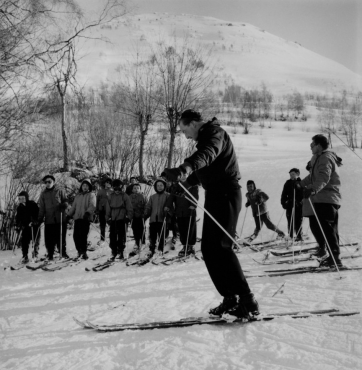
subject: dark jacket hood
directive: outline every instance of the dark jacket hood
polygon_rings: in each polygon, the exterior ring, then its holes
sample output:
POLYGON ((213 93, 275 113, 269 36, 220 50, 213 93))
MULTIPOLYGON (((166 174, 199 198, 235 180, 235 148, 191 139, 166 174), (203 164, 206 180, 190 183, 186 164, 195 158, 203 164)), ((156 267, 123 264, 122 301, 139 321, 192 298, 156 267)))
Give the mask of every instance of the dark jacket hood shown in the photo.
POLYGON ((90 193, 93 189, 92 183, 91 183, 90 179, 87 179, 87 178, 83 180, 81 184, 80 189, 80 190, 78 191, 83 192, 82 190, 82 186, 84 183, 88 184, 90 193))

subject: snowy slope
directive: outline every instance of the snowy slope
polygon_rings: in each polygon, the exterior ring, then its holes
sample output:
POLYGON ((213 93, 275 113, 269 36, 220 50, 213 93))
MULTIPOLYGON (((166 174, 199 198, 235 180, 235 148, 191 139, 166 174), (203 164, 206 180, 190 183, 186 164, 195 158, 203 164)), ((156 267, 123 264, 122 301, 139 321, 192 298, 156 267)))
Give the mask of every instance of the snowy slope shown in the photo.
POLYGON ((148 54, 151 46, 163 39, 169 39, 175 36, 181 40, 187 34, 191 43, 213 48, 212 58, 219 72, 219 77, 215 88, 222 88, 226 81, 232 80, 246 88, 259 87, 263 81, 274 93, 283 93, 295 91, 311 91, 323 93, 334 91, 338 92, 344 89, 362 89, 362 77, 354 73, 340 64, 311 51, 291 40, 285 40, 250 24, 239 22, 230 22, 214 18, 186 14, 176 15, 165 13, 155 13, 129 16, 119 21, 114 21, 111 26, 100 30, 102 35, 109 40, 112 44, 96 41, 87 41, 82 46, 81 52, 85 57, 79 62, 79 79, 91 86, 97 85, 101 81, 115 82, 116 70, 119 65, 134 58, 136 51, 141 53, 148 54))
MULTIPOLYGON (((123 323, 155 321, 205 315, 208 309, 221 301, 212 284, 202 261, 191 261, 182 265, 162 266, 147 265, 140 268, 117 265, 98 273, 83 271, 88 262, 56 272, 33 272, 25 269, 17 271, 0 271, 0 369, 189 369, 263 369, 267 370, 296 369, 340 370, 362 368, 362 326, 361 315, 337 318, 326 317, 294 320, 289 318, 245 325, 203 326, 145 331, 100 333, 82 329, 73 322, 72 317, 89 318, 97 322, 114 322, 123 323)), ((229 130, 237 150, 242 174, 243 194, 247 179, 253 179, 270 197, 268 203, 272 220, 277 223, 283 211, 279 203, 282 186, 287 179, 290 168, 299 167, 306 176, 304 168, 310 157, 309 143, 314 131, 308 121, 308 126, 296 123, 292 131, 285 130, 282 123, 270 129, 253 128, 250 135, 235 134, 229 130)), ((329 308, 333 307, 343 310, 362 310, 361 283, 362 273, 358 271, 342 272, 343 280, 338 279, 338 274, 307 274, 294 276, 250 278, 249 282, 264 313, 329 308), (284 282, 284 293, 271 297, 284 282)), ((344 241, 362 241, 362 201, 360 195, 362 184, 362 161, 333 139, 334 150, 343 158, 344 165, 341 169, 342 189, 344 202, 340 212, 340 235, 344 241)), ((263 259, 263 254, 247 250, 238 255, 247 275, 267 269, 251 259, 263 259)), ((19 252, 14 256, 10 252, 0 252, 0 264, 2 268, 20 259, 19 252)), ((249 212, 245 221, 244 235, 250 235, 254 226, 249 212)), ((347 266, 362 265, 362 258, 344 261, 347 266)), ((68 235, 69 254, 75 254, 72 238, 68 235)), ((238 230, 240 230, 245 213, 244 207, 239 218, 238 230)), ((272 233, 263 229, 262 239, 270 238, 272 233)), ((343 248, 344 253, 353 253, 357 247, 343 248)), ((95 242, 98 236, 93 229, 89 238, 95 242)), ((286 231, 286 221, 283 215, 280 227, 286 231)), ((127 244, 132 249, 133 241, 127 244)), ((309 262, 300 265, 313 265, 309 262)))

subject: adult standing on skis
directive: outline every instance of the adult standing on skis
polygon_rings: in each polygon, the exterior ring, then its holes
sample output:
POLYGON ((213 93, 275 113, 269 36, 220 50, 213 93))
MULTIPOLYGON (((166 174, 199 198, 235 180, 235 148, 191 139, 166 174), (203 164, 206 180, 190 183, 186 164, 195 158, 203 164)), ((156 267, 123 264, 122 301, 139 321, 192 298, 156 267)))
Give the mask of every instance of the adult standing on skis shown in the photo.
MULTIPOLYGON (((188 175, 185 188, 201 184, 205 189, 205 208, 223 227, 231 235, 235 235, 237 222, 242 203, 241 188, 238 182, 240 178, 239 167, 233 145, 229 136, 220 126, 216 118, 205 123, 200 113, 193 110, 187 110, 182 113, 180 120, 180 128, 186 137, 197 142, 196 146, 197 150, 189 157, 185 159, 183 164, 177 168, 165 169, 164 173, 170 181, 179 181, 183 173, 188 175)), ((242 271, 239 261, 232 248, 233 243, 221 229, 215 225, 214 221, 205 213, 203 227, 201 248, 207 269, 216 288, 223 298, 222 303, 209 311, 210 314, 220 316, 227 312, 240 317, 246 317, 249 313, 258 314, 258 305, 242 271)))
POLYGON ((299 183, 304 189, 304 196, 306 199, 310 198, 317 216, 310 216, 310 228, 320 248, 320 254, 324 254, 321 259, 321 266, 330 267, 334 267, 334 262, 332 256, 325 258, 328 252, 326 249, 326 242, 322 232, 322 229, 329 245, 335 261, 338 267, 342 267, 340 256, 338 225, 338 212, 341 202, 341 196, 340 191, 341 183, 339 173, 339 168, 342 164, 342 159, 329 149, 329 141, 323 134, 313 136, 311 145, 310 145, 313 156, 311 160, 311 173, 299 183))
POLYGON ((57 245, 62 258, 69 258, 66 252, 66 232, 67 232, 65 211, 68 207, 68 204, 65 192, 56 185, 54 176, 50 175, 46 175, 42 180, 45 185, 45 188, 41 194, 39 200, 39 212, 38 221, 40 225, 44 220, 44 234, 45 244, 48 254, 48 260, 52 262, 55 246, 57 245))

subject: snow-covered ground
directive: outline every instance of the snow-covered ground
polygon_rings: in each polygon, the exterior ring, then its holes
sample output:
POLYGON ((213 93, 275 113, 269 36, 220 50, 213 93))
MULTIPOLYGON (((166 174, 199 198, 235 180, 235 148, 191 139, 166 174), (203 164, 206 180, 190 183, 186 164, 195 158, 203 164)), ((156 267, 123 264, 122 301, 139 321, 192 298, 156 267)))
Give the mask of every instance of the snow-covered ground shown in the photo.
MULTIPOLYGON (((101 272, 85 272, 84 268, 93 264, 88 261, 56 272, 32 271, 26 269, 11 271, 2 269, 20 260, 20 250, 15 257, 11 251, 0 252, 0 369, 211 369, 265 369, 269 370, 292 369, 362 369, 362 326, 361 315, 335 318, 325 317, 302 319, 283 318, 276 320, 243 325, 199 326, 141 331, 99 333, 78 327, 71 317, 89 318, 96 322, 121 323, 144 322, 177 319, 185 317, 206 315, 209 308, 219 303, 220 299, 210 280, 203 261, 196 261, 168 266, 147 265, 142 267, 127 267, 123 264, 117 264, 101 272)), ((268 202, 271 218, 276 224, 281 217, 280 227, 286 231, 286 220, 279 202, 282 188, 292 167, 301 168, 302 176, 306 175, 305 167, 310 155, 309 143, 317 128, 296 122, 292 131, 287 131, 283 123, 273 124, 273 129, 254 127, 248 136, 228 129, 236 146, 242 175, 243 195, 247 179, 251 179, 271 197, 268 202)), ((361 310, 361 271, 340 272, 344 279, 338 279, 338 273, 307 274, 291 276, 250 278, 249 282, 258 300, 263 313, 332 308, 348 311, 361 310), (284 293, 271 297, 284 282, 284 293)), ((333 147, 345 164, 341 169, 343 204, 340 211, 340 234, 343 241, 362 241, 361 217, 362 162, 333 137, 333 147)), ((271 268, 281 268, 289 265, 262 266, 254 262, 252 258, 262 260, 263 254, 246 250, 238 255, 247 275, 271 268)), ((250 212, 246 218, 243 235, 250 235, 254 227, 250 212)), ((362 266, 362 259, 346 259, 344 263, 349 266, 362 266)), ((67 239, 69 254, 76 254, 70 231, 67 239)), ((263 229, 262 239, 272 238, 272 233, 263 229)), ((244 207, 239 218, 238 230, 240 230, 245 213, 244 207)), ((343 248, 343 253, 353 253, 357 247, 343 248)), ((97 241, 96 230, 91 230, 90 240, 97 241)), ((111 251, 106 249, 94 251, 91 255, 111 251)), ((299 265, 314 265, 312 261, 299 265)))

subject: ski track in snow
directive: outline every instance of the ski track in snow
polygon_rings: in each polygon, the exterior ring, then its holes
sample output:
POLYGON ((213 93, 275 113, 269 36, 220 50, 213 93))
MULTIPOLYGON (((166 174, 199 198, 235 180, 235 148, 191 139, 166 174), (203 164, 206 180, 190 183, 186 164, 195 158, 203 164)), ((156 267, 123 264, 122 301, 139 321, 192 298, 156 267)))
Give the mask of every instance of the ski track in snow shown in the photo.
MULTIPOLYGON (((96 323, 125 323, 159 321, 206 315, 209 308, 221 301, 209 278, 203 261, 192 260, 182 264, 135 267, 118 263, 101 272, 85 272, 84 268, 94 265, 97 261, 88 261, 53 272, 22 270, 0 272, 0 369, 198 369, 247 369, 283 370, 298 369, 329 370, 362 368, 362 326, 361 315, 346 317, 316 317, 304 319, 280 318, 272 321, 247 324, 206 325, 178 328, 102 333, 80 328, 71 318, 88 319, 96 323)), ((361 271, 341 271, 341 281, 336 273, 305 274, 290 276, 249 278, 249 283, 264 313, 336 308, 342 311, 361 311, 361 271), (271 297, 284 282, 283 291, 271 297)), ((263 134, 232 136, 238 150, 242 175, 243 197, 245 202, 245 183, 250 178, 271 197, 268 203, 272 220, 276 223, 281 216, 280 194, 290 168, 299 167, 302 171, 302 176, 306 176, 305 165, 310 157, 309 146, 311 132, 292 133, 275 130, 265 138, 267 146, 260 144, 260 138, 263 134), (286 156, 278 146, 279 142, 294 150, 286 156), (270 160, 270 150, 275 151, 275 158, 270 160), (250 149, 255 143, 257 155, 250 149)), ((344 202, 340 212, 340 232, 342 239, 362 242, 361 211, 362 166, 359 159, 340 145, 334 149, 343 159, 344 165, 341 169, 344 202)), ((293 268, 291 265, 273 265, 263 266, 255 263, 250 257, 261 261, 265 253, 255 253, 246 248, 238 256, 247 276, 265 270, 293 268)), ((1 268, 17 262, 21 255, 14 256, 11 251, 0 252, 1 268)), ((254 226, 249 212, 246 219, 243 235, 251 235, 254 226)), ((362 266, 362 258, 343 261, 348 266, 362 266)), ((68 235, 69 254, 75 254, 72 237, 68 235)), ((263 229, 262 239, 267 240, 274 234, 263 229)), ((244 207, 239 217, 238 232, 246 211, 244 207)), ((317 262, 301 262, 296 267, 314 265, 317 262)), ((286 231, 286 220, 284 215, 279 226, 286 231)), ((350 247, 343 252, 353 252, 357 247, 350 247)), ((89 237, 97 239, 94 229, 89 237)), ((134 243, 130 241, 128 245, 130 250, 134 243)), ((202 218, 198 225, 201 230, 202 218)), ((103 252, 110 254, 106 247, 103 252)))

